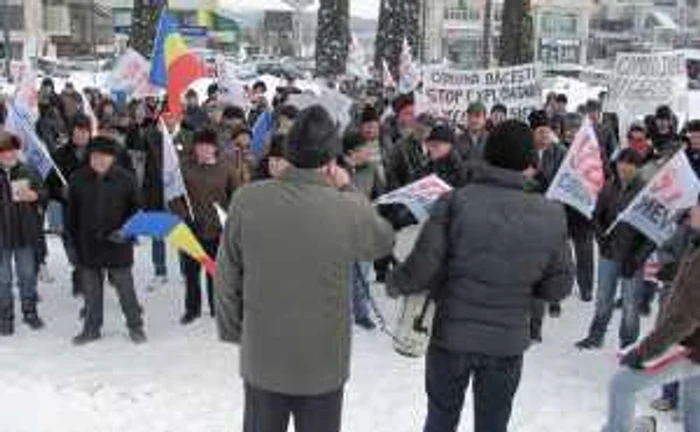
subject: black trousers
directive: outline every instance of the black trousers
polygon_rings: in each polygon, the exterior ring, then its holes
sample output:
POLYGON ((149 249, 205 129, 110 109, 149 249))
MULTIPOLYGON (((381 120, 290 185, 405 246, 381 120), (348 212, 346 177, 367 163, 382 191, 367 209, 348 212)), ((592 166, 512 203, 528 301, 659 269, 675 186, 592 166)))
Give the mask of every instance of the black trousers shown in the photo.
POLYGON ((92 268, 80 267, 81 285, 84 291, 85 309, 84 331, 89 332, 99 332, 103 323, 104 295, 104 281, 106 275, 116 290, 122 311, 126 319, 127 327, 131 329, 137 329, 143 327, 142 310, 135 292, 132 271, 131 267, 121 268, 98 269, 92 268))
POLYGON ((455 432, 458 427, 467 389, 472 381, 474 397, 474 432, 506 432, 511 415, 512 401, 520 383, 523 361, 522 356, 508 357, 495 357, 478 354, 458 353, 431 346, 428 351, 426 362, 426 389, 428 396, 428 413, 424 432, 455 432))
MULTIPOLYGON (((197 261, 188 256, 183 254, 182 261, 186 285, 185 302, 185 311, 187 315, 200 316, 202 307, 201 280, 201 273, 204 269, 202 265, 197 261)), ((211 258, 215 259, 217 254, 219 242, 218 240, 206 240, 199 238, 199 241, 204 249, 211 258)), ((213 280, 211 276, 207 274, 207 295, 210 311, 213 317, 214 312, 213 297, 213 280)))
POLYGON ((295 432, 339 432, 341 427, 341 419, 343 396, 343 389, 331 393, 315 396, 294 396, 270 392, 257 388, 246 383, 245 390, 244 432, 287 432, 290 417, 294 418, 295 432))
POLYGON ((573 243, 576 261, 577 275, 577 282, 581 297, 592 296, 593 292, 594 264, 594 234, 592 228, 581 228, 571 239, 573 243))

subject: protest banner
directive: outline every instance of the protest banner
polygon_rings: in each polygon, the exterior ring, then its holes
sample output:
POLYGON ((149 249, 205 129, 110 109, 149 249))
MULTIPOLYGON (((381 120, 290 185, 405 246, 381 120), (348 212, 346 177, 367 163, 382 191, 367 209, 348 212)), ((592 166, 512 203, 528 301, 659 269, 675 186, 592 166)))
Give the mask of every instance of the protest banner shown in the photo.
POLYGON ((463 123, 469 103, 481 100, 489 110, 495 103, 502 103, 509 108, 509 117, 526 120, 530 112, 541 107, 541 72, 536 64, 529 64, 517 66, 473 71, 456 70, 438 66, 425 68, 423 76, 423 92, 417 95, 417 111, 427 112, 440 117, 447 118, 457 123, 463 123))
POLYGON ((117 60, 111 73, 108 78, 109 87, 113 91, 121 92, 136 97, 142 97, 150 95, 155 95, 159 93, 157 88, 150 84, 149 80, 150 70, 150 62, 144 57, 133 49, 127 49, 123 55, 117 60))
POLYGON ((602 157, 596 134, 589 120, 586 120, 576 135, 564 160, 546 194, 547 199, 560 202, 572 207, 590 219, 596 206, 598 196, 605 182, 602 157))
POLYGON ((667 239, 671 237, 676 228, 676 223, 679 213, 696 205, 700 191, 700 181, 693 170, 686 155, 685 151, 678 151, 660 170, 619 216, 616 222, 607 232, 612 231, 618 222, 627 222, 659 245, 663 244, 667 239))
POLYGON ((647 114, 654 113, 659 105, 668 105, 675 113, 688 113, 688 80, 685 55, 679 51, 669 51, 656 53, 618 53, 614 70, 609 83, 609 92, 605 110, 617 113, 620 119, 621 130, 625 130, 635 121, 640 120, 647 114))
POLYGON ((375 204, 385 204, 400 203, 406 205, 418 221, 423 221, 428 218, 430 210, 435 202, 443 195, 453 188, 434 174, 425 177, 413 183, 384 195, 376 199, 375 204))

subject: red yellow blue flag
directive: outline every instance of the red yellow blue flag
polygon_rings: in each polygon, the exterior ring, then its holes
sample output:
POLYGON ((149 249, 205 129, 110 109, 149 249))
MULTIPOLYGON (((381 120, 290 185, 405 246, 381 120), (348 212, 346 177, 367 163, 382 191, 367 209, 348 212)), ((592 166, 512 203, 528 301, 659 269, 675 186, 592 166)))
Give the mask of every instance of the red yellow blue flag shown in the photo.
POLYGON ((186 89, 196 80, 207 76, 206 66, 202 58, 189 49, 180 31, 176 19, 165 10, 163 10, 159 20, 154 46, 150 76, 150 83, 167 89, 169 106, 169 111, 176 114, 182 112, 181 98, 186 89))
POLYGON ((200 263, 210 275, 214 275, 216 271, 216 263, 205 251, 190 229, 182 220, 172 213, 164 212, 138 212, 130 218, 120 230, 123 237, 128 238, 132 238, 144 236, 167 241, 174 247, 181 251, 200 263))

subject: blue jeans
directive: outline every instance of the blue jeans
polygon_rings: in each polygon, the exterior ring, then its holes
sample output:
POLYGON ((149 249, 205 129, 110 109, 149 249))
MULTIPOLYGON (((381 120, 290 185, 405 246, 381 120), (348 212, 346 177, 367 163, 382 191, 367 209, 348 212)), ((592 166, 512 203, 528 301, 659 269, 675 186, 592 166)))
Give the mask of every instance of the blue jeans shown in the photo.
POLYGON ((47 212, 48 227, 55 232, 58 231, 62 231, 64 225, 63 220, 63 208, 61 203, 53 200, 48 203, 47 212))
POLYGON ((167 259, 166 246, 165 241, 161 240, 155 240, 155 238, 152 242, 152 260, 154 268, 155 276, 167 276, 167 259))
POLYGON ((13 284, 14 274, 16 273, 21 301, 36 302, 38 298, 37 289, 37 271, 36 252, 33 247, 24 247, 19 249, 6 249, 0 250, 0 304, 6 305, 13 303, 13 284), (13 260, 14 262, 14 273, 13 270, 13 260))
POLYGON ((608 420, 602 432, 626 432, 631 431, 635 416, 635 397, 638 392, 648 388, 675 381, 681 381, 681 410, 685 432, 693 432, 700 431, 700 365, 693 363, 689 360, 683 360, 673 364, 657 374, 653 374, 624 368, 614 376, 610 385, 609 393, 608 420))
POLYGON ((619 280, 621 288, 623 303, 621 327, 619 333, 621 347, 626 347, 636 342, 639 336, 640 326, 639 300, 643 282, 641 272, 631 279, 621 279, 621 265, 616 262, 601 258, 598 267, 598 288, 597 292, 594 317, 589 332, 589 337, 602 341, 604 338, 615 308, 615 298, 619 280))
POLYGON ((453 432, 457 431, 465 399, 465 393, 471 382, 473 387, 474 421, 474 432, 507 432, 512 409, 512 402, 519 386, 522 370, 523 360, 522 356, 506 357, 496 357, 485 355, 453 352, 431 345, 428 350, 426 361, 426 389, 428 396, 428 412, 424 432, 453 432))
POLYGON ((368 306, 370 293, 369 292, 369 275, 371 268, 371 263, 363 262, 353 263, 351 267, 352 306, 353 314, 355 320, 366 319, 370 317, 370 311, 368 306))

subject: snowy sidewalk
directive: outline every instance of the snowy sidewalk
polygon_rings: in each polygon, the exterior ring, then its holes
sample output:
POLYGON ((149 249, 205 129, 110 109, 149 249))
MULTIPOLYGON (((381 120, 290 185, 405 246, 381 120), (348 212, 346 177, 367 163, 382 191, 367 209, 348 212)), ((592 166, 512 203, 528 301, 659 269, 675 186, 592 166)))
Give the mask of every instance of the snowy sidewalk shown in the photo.
MULTIPOLYGON (((102 341, 80 348, 71 346, 71 339, 80 329, 78 314, 80 302, 70 297, 69 274, 63 252, 58 242, 52 239, 50 243, 50 268, 57 280, 54 285, 41 285, 40 313, 47 323, 45 331, 34 333, 18 322, 16 337, 0 340, 0 432, 233 432, 241 430, 242 404, 242 386, 238 374, 238 353, 234 347, 217 342, 213 320, 207 316, 188 328, 177 323, 181 314, 184 288, 177 273, 176 256, 169 250, 171 281, 169 287, 150 293, 145 288, 151 277, 150 246, 146 241, 139 247, 135 272, 139 296, 145 307, 147 345, 135 346, 129 342, 113 290, 106 290, 105 321, 102 341)), ((604 352, 580 353, 572 345, 584 335, 593 308, 572 298, 565 305, 562 319, 546 321, 544 345, 534 347, 526 356, 524 377, 516 400, 511 432, 598 432, 603 422, 608 379, 615 369, 616 320, 613 324, 608 346, 604 352)), ((346 398, 343 431, 348 432, 417 432, 421 430, 425 412, 425 397, 423 391, 423 361, 404 359, 393 352, 390 340, 378 332, 370 333, 355 331, 353 371, 346 398)), ((471 400, 468 396, 461 431, 472 431, 471 400)), ((376 289, 384 312, 393 317, 395 304, 385 299, 380 289, 376 289)), ((680 432, 681 428, 661 416, 660 431, 680 432)), ((648 413, 649 402, 658 392, 643 394, 640 413, 648 413)))

